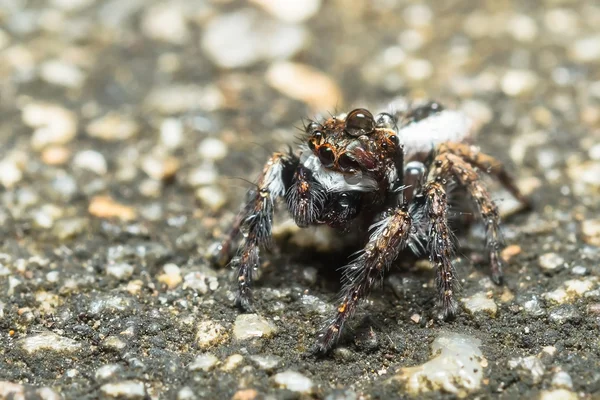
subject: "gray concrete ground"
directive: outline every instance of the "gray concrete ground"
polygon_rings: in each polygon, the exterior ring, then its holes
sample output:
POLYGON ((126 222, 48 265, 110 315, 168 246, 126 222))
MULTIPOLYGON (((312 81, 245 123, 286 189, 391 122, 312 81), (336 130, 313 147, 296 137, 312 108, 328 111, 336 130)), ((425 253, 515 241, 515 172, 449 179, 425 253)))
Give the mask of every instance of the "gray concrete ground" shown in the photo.
POLYGON ((0 398, 86 399, 103 398, 229 399, 296 398, 359 399, 420 397, 432 398, 578 399, 600 397, 600 203, 600 6, 584 0, 415 2, 387 0, 207 1, 0 0, 0 371, 0 398), (328 247, 320 235, 312 245, 278 216, 278 251, 263 256, 263 273, 256 289, 257 314, 241 315, 232 307, 234 288, 230 270, 214 268, 205 260, 206 250, 232 220, 250 180, 254 179, 270 152, 294 143, 303 118, 360 105, 377 110, 400 96, 437 98, 470 114, 481 128, 476 143, 506 163, 535 204, 533 212, 511 213, 515 202, 494 184, 494 195, 504 214, 506 282, 501 288, 490 283, 479 225, 461 234, 456 264, 462 284, 460 316, 447 323, 435 319, 433 274, 425 263, 403 256, 351 323, 338 348, 328 357, 318 359, 307 354, 322 320, 334 310, 339 278, 331 265, 342 265, 345 254, 328 247))

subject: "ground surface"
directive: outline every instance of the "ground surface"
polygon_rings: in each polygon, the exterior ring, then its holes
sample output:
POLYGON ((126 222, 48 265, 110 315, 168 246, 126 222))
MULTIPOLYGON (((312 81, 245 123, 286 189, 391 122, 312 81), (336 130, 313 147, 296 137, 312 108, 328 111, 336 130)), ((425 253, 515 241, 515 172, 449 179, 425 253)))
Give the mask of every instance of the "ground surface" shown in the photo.
MULTIPOLYGON (((416 391, 429 398, 598 398, 600 394, 600 201, 600 8, 587 1, 482 2, 320 1, 188 1, 0 0, 0 260, 0 398, 179 398, 403 398, 416 391), (335 352, 322 360, 307 354, 322 319, 333 311, 339 277, 333 271, 345 258, 334 250, 317 252, 284 226, 278 226, 279 252, 264 256, 264 273, 256 289, 258 315, 240 317, 234 307, 230 270, 210 267, 204 256, 213 238, 221 235, 237 211, 247 183, 237 177, 253 180, 270 152, 295 141, 302 118, 359 105, 377 109, 398 96, 438 98, 465 110, 482 126, 477 140, 484 150, 504 160, 535 203, 535 210, 506 217, 503 231, 508 247, 505 287, 496 287, 489 281, 479 227, 462 235, 457 267, 462 279, 463 310, 453 322, 439 322, 435 317, 432 271, 404 257, 360 311, 335 352), (423 377, 412 384, 392 379, 402 368, 421 365, 431 359, 431 345, 440 337, 455 346, 463 339, 474 371, 445 366, 439 382, 423 377)), ((513 204, 508 194, 497 190, 494 195, 507 213, 513 204)))

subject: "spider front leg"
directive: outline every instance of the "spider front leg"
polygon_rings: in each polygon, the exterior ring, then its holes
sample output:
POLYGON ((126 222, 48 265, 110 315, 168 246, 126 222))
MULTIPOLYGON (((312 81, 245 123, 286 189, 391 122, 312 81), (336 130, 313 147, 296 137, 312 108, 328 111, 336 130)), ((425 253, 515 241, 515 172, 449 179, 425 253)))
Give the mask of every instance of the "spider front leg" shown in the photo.
POLYGON ((298 158, 292 154, 280 153, 274 153, 264 167, 255 188, 249 191, 247 195, 247 203, 234 223, 228 236, 220 247, 221 251, 229 246, 240 231, 244 237, 236 256, 230 263, 237 268, 238 293, 236 299, 236 304, 245 311, 251 310, 251 287, 254 270, 258 269, 260 247, 268 248, 272 240, 272 228, 275 199, 284 196, 291 183, 293 173, 299 162, 298 158))
POLYGON ((441 146, 440 153, 447 152, 456 155, 465 161, 478 168, 495 178, 510 192, 513 197, 527 207, 531 207, 531 202, 526 196, 522 194, 520 190, 517 186, 513 177, 509 175, 504 166, 500 161, 495 158, 480 151, 477 147, 461 143, 446 143, 441 146))
POLYGON ((362 253, 344 268, 343 280, 344 284, 341 294, 341 303, 337 309, 337 313, 327 324, 318 337, 316 352, 325 353, 333 346, 340 337, 344 324, 354 313, 360 301, 368 295, 374 283, 380 282, 384 271, 389 268, 400 252, 407 244, 410 233, 412 220, 405 206, 398 208, 389 216, 378 223, 362 253))
POLYGON ((448 207, 446 189, 442 184, 443 180, 443 170, 439 169, 437 174, 434 172, 433 176, 424 188, 424 195, 426 199, 426 208, 429 221, 428 235, 428 239, 430 258, 431 263, 436 267, 437 276, 436 280, 440 304, 444 320, 454 315, 458 309, 458 305, 454 296, 457 292, 459 288, 459 283, 456 277, 456 272, 452 263, 453 247, 451 233, 448 223, 448 207))

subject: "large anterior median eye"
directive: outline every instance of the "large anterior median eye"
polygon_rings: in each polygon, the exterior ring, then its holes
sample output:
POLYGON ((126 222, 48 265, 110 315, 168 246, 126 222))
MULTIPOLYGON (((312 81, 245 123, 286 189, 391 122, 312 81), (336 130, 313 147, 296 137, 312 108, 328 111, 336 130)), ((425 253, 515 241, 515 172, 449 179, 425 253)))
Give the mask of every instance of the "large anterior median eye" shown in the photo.
POLYGON ((338 164, 340 169, 345 172, 355 172, 359 170, 359 166, 358 162, 351 158, 347 153, 344 153, 339 156, 338 160, 338 164))
POLYGON ((373 132, 375 128, 375 122, 372 114, 368 110, 364 109, 356 109, 351 111, 346 118, 345 125, 345 132, 350 135, 356 137, 363 135, 367 135, 373 132))
POLYGON ((318 152, 319 159, 321 163, 324 167, 329 167, 333 166, 335 159, 335 155, 332 149, 327 145, 321 145, 323 146, 319 147, 318 152))

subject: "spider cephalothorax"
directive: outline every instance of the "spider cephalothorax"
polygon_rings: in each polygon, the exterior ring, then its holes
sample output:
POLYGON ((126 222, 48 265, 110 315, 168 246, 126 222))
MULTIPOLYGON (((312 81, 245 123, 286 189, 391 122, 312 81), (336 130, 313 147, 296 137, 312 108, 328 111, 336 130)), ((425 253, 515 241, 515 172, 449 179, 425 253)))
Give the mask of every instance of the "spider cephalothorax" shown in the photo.
POLYGON ((217 248, 217 259, 229 258, 232 243, 242 230, 244 236, 237 255, 230 263, 237 268, 238 286, 237 304, 244 310, 251 309, 251 288, 253 273, 259 266, 259 249, 270 245, 274 206, 277 199, 284 198, 291 216, 299 227, 325 224, 342 230, 358 223, 370 230, 364 248, 351 259, 344 269, 341 302, 334 317, 330 319, 318 338, 317 349, 322 352, 330 349, 340 336, 343 325, 404 248, 427 253, 437 272, 438 301, 444 317, 452 316, 457 310, 456 294, 459 284, 452 264, 453 244, 449 221, 449 196, 457 192, 471 197, 473 207, 485 224, 492 279, 499 284, 502 278, 502 267, 499 252, 502 246, 497 208, 480 177, 480 172, 496 177, 520 202, 527 203, 500 163, 467 143, 471 129, 470 120, 460 112, 445 109, 436 102, 430 102, 390 114, 384 113, 373 116, 367 109, 358 109, 318 122, 311 122, 305 128, 307 141, 300 146, 298 153, 274 153, 265 165, 255 188, 248 192, 246 204, 233 224, 228 236, 217 248))

